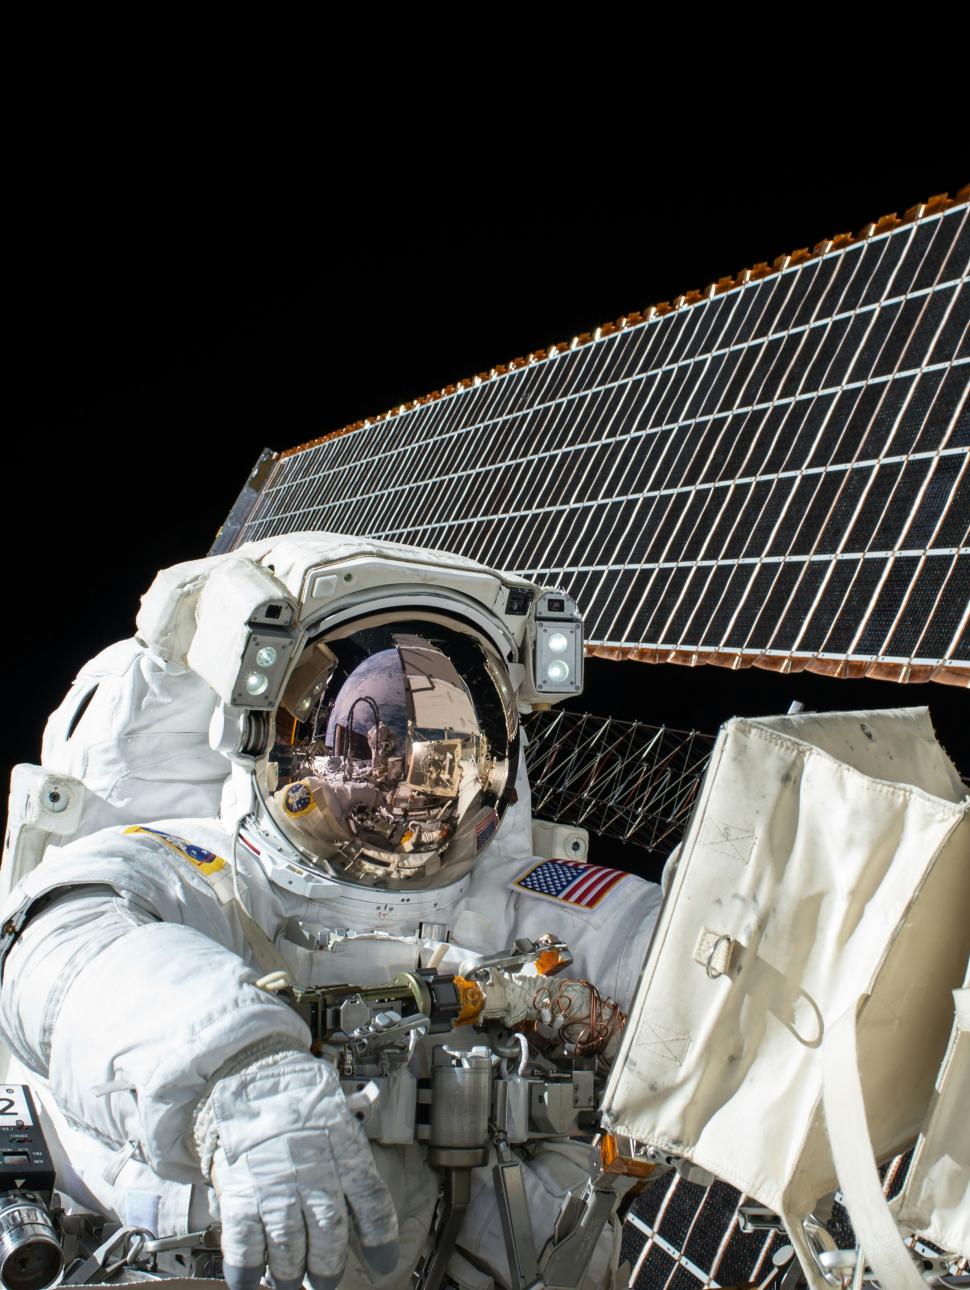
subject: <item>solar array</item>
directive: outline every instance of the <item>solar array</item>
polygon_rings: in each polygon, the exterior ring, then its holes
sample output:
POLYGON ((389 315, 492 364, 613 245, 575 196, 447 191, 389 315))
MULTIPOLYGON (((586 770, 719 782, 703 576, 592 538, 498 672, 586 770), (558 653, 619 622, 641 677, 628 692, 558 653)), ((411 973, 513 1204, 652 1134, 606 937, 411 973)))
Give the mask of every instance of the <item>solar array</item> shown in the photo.
MULTIPOLYGON (((777 260, 533 354, 281 454, 264 452, 217 538, 213 552, 302 529, 351 533, 449 551, 570 591, 584 611, 590 652, 614 658, 745 667, 970 685, 970 416, 967 412, 970 189, 777 260)), ((704 735, 561 711, 530 716, 528 757, 536 815, 665 852, 679 840, 713 742, 704 735)), ((739 1194, 722 1181, 703 1188, 672 1173, 649 1186, 633 1205, 622 1238, 634 1290, 692 1290, 750 1283, 777 1287, 785 1276, 777 1234, 742 1230, 739 1194)), ((887 1191, 901 1172, 896 1161, 885 1178, 887 1191)))
MULTIPOLYGON (((760 1290, 780 1290, 793 1252, 784 1232, 746 1227, 741 1211, 747 1197, 720 1179, 708 1186, 689 1182, 672 1170, 652 1184, 634 1201, 624 1226, 620 1260, 630 1265, 630 1290, 712 1290, 756 1284, 760 1290)), ((853 1249, 857 1241, 840 1193, 836 1193, 831 1216, 825 1224, 838 1249, 853 1249)), ((893 1159, 879 1171, 885 1195, 891 1199, 900 1192, 911 1160, 911 1152, 893 1159)), ((936 1248, 920 1238, 916 1246, 931 1254, 936 1248)))
POLYGON ((777 1287, 781 1278, 773 1277, 772 1253, 783 1243, 776 1233, 762 1230, 747 1232, 742 1229, 739 1209, 745 1198, 734 1188, 718 1180, 708 1187, 686 1181, 673 1171, 651 1186, 635 1201, 624 1226, 621 1260, 629 1263, 631 1290, 703 1290, 752 1284, 777 1287))
POLYGON ((559 709, 531 714, 525 721, 528 738, 526 753, 534 814, 540 818, 586 827, 601 838, 610 838, 667 855, 681 839, 715 741, 713 736, 559 709))
POLYGON ((711 663, 970 684, 970 419, 967 408, 970 231, 966 191, 794 254, 535 354, 263 462, 217 539, 215 551, 300 528, 354 533, 447 550, 569 590, 584 610, 592 653, 658 662, 711 663))

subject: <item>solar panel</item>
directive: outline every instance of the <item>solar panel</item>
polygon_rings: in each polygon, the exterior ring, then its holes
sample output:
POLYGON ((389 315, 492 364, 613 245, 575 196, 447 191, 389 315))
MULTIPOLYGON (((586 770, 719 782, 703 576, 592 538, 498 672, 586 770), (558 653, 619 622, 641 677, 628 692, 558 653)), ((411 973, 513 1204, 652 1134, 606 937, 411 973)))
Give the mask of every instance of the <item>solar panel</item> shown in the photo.
MULTIPOLYGON (((635 1200, 626 1218, 620 1260, 629 1264, 631 1290, 717 1290, 721 1287, 757 1285, 759 1290, 780 1289, 787 1264, 793 1253, 785 1232, 745 1224, 741 1208, 748 1199, 735 1188, 718 1179, 708 1186, 689 1182, 672 1170, 651 1185, 635 1200)), ((857 1240, 838 1191, 826 1226, 838 1249, 854 1249, 857 1240)), ((911 1151, 892 1159, 880 1172, 884 1192, 890 1200, 900 1192, 911 1160, 911 1151)), ((916 1245, 934 1249, 921 1237, 916 1245)))
POLYGON ((770 1256, 784 1243, 774 1232, 742 1230, 739 1209, 744 1197, 734 1188, 718 1180, 708 1187, 688 1182, 673 1172, 648 1188, 635 1202, 624 1225, 621 1259, 631 1264, 630 1286, 635 1290, 695 1290, 753 1284, 777 1285, 770 1256))
POLYGON ((970 419, 967 408, 970 229, 966 190, 825 243, 624 319, 274 457, 264 457, 218 538, 214 551, 302 528, 354 533, 453 551, 569 590, 585 611, 591 653, 656 662, 708 663, 970 685, 970 419))

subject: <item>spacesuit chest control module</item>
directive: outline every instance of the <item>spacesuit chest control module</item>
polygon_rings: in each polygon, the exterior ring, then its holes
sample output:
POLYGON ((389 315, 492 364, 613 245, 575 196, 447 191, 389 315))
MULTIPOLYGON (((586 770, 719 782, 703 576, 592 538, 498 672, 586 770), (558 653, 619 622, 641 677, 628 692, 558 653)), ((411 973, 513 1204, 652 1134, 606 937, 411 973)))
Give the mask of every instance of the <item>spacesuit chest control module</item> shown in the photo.
POLYGON ((555 1286, 606 1285, 615 1262, 614 1214, 638 1162, 597 1130, 601 1090, 660 902, 656 888, 620 871, 534 854, 519 714, 582 691, 583 623, 570 597, 457 557, 337 535, 298 532, 161 572, 143 600, 135 635, 89 662, 46 730, 41 765, 16 767, 0 888, 0 1024, 8 1046, 6 1099, 30 1112, 1 1153, 0 1276, 12 1290, 179 1275, 224 1275, 233 1290, 254 1288, 268 1269, 278 1290, 364 1285, 555 1286))

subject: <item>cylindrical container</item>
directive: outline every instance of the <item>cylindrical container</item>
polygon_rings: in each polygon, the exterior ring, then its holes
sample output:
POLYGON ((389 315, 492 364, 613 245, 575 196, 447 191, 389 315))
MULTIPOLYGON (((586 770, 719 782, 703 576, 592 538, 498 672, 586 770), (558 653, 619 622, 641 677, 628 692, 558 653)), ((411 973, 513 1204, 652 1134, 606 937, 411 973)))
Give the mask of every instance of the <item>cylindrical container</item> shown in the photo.
POLYGON ((56 1281, 61 1271, 63 1260, 61 1245, 47 1209, 38 1198, 27 1192, 0 1193, 0 1281, 7 1290, 45 1290, 56 1281))
POLYGON ((440 1168, 472 1168, 488 1163, 488 1123, 491 1095, 492 1061, 486 1050, 458 1052, 442 1045, 434 1049, 432 1077, 431 1130, 429 1141, 428 1163, 440 1168))

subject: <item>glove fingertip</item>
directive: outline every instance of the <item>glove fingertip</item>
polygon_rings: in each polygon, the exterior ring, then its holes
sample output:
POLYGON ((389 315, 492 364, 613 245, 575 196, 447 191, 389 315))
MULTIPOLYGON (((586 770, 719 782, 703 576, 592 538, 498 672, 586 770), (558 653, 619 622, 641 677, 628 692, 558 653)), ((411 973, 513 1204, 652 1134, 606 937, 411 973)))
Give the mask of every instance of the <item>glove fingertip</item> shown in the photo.
POLYGON ((274 1290, 298 1290, 302 1284, 303 1280, 303 1276, 299 1276, 292 1278, 283 1278, 270 1273, 269 1277, 269 1281, 274 1290))
POLYGON ((263 1267, 237 1267, 224 1262, 223 1269, 223 1276, 230 1290, 255 1290, 260 1284, 263 1272, 263 1267))
POLYGON ((372 1247, 362 1246, 363 1255, 371 1268, 380 1275, 387 1275, 395 1269, 399 1256, 399 1241, 391 1241, 372 1247))
POLYGON ((274 1290, 298 1290, 303 1282, 303 1275, 292 1278, 283 1278, 270 1274, 270 1283, 274 1288, 274 1290))
POLYGON ((335 1275, 315 1274, 308 1274, 307 1279, 311 1290, 335 1290, 343 1276, 343 1269, 341 1272, 335 1275))

